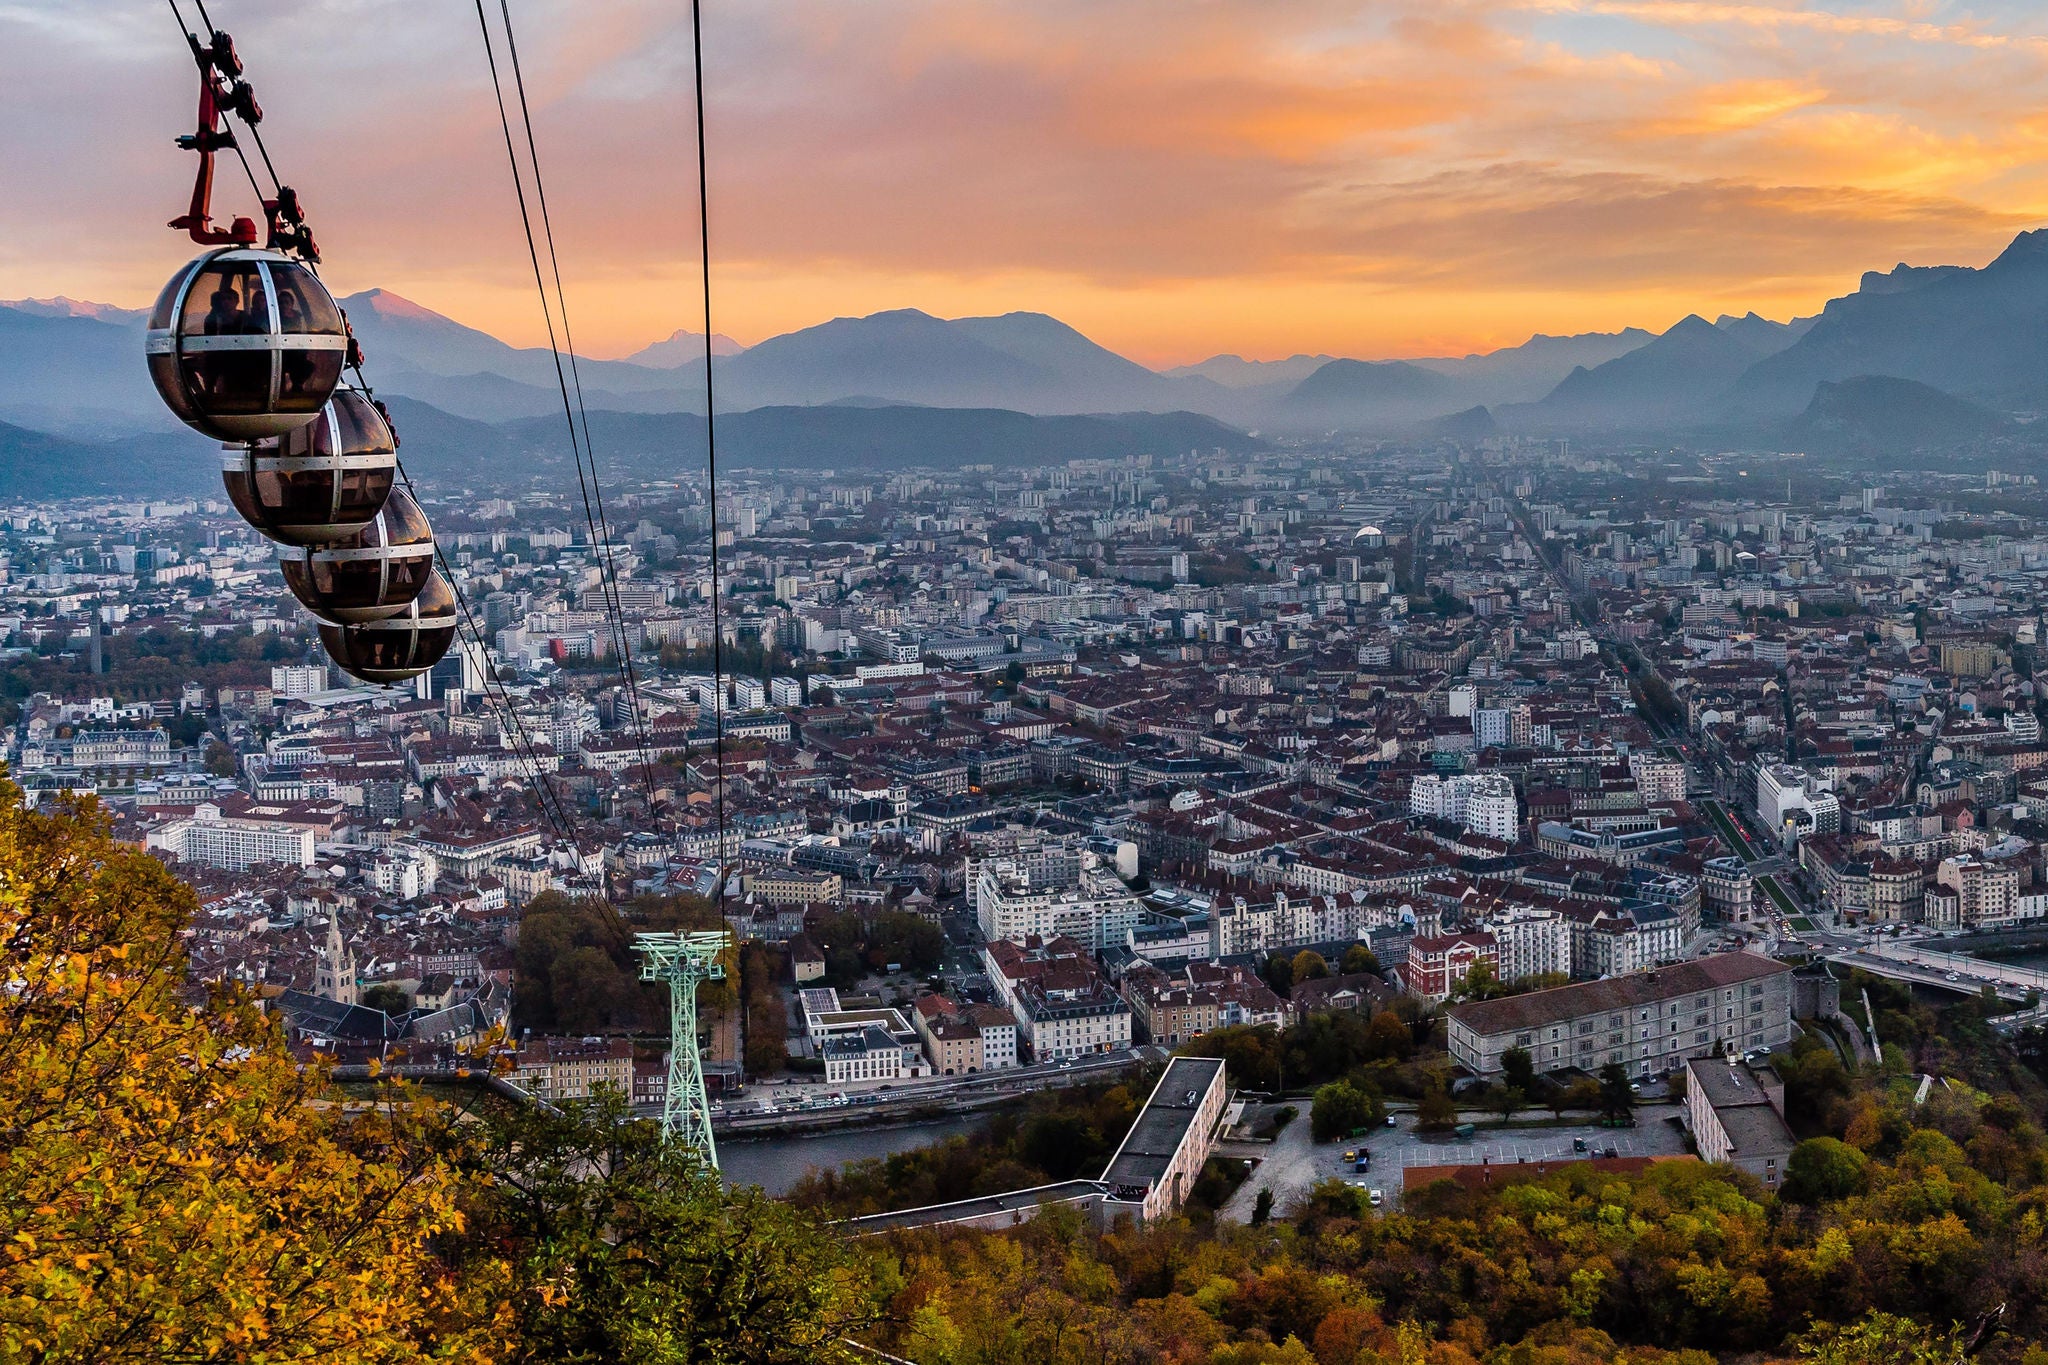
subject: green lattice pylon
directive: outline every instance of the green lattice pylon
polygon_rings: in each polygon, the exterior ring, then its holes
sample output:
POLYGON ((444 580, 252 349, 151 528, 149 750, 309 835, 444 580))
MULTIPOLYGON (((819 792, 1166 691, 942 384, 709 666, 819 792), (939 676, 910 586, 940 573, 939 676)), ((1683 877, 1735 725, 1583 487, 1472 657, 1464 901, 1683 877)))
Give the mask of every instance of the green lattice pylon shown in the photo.
POLYGON ((684 933, 641 933, 634 936, 633 949, 642 956, 641 979, 645 981, 666 980, 671 990, 671 1053, 662 1122, 666 1138, 694 1146, 714 1170, 718 1164, 696 1027, 696 1002, 699 982, 724 978, 723 956, 731 946, 730 934, 722 930, 684 933))

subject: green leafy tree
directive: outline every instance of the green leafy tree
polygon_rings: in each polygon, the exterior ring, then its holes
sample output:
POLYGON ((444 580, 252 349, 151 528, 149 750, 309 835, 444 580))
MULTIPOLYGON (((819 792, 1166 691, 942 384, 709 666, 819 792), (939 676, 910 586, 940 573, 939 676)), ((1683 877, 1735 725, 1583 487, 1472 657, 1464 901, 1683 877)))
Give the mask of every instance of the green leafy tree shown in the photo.
POLYGON ((1376 1125, 1384 1120, 1384 1113, 1378 1095, 1345 1082, 1336 1082, 1321 1087, 1315 1092, 1311 1113, 1311 1131, 1317 1141, 1327 1141, 1344 1136, 1359 1128, 1376 1125))
POLYGON ((1815 1204, 1839 1200, 1862 1190, 1869 1158, 1857 1148, 1831 1137, 1822 1136, 1806 1140, 1794 1148, 1787 1162, 1783 1192, 1786 1198, 1799 1202, 1815 1204))
POLYGON ((1330 973, 1326 960, 1319 954, 1312 950, 1304 949, 1295 955, 1291 964, 1291 981, 1296 983, 1329 977, 1330 973))
POLYGON ((851 1245, 801 1211, 749 1187, 731 1190, 687 1148, 666 1140, 657 1125, 633 1119, 623 1097, 607 1094, 551 1110, 525 1106, 494 1108, 457 1156, 469 1191, 466 1229, 449 1247, 450 1258, 466 1267, 504 1263, 499 1293, 513 1320, 514 1362, 580 1361, 648 1365, 693 1361, 782 1365, 858 1359, 846 1339, 876 1322, 882 1310, 873 1273, 851 1245))
POLYGON ((469 1321, 434 1242, 458 1229, 457 1186, 434 1138, 447 1127, 436 1107, 404 1098, 347 1113, 318 1103, 328 1094, 324 1067, 299 1065, 272 1019, 240 993, 217 989, 196 1009, 188 999, 183 931, 197 907, 196 895, 153 858, 119 846, 90 799, 46 813, 23 811, 20 790, 0 781, 0 1028, 0 1362, 244 1362, 329 1359, 390 1364, 491 1350, 490 1320, 469 1321))
POLYGON ((1562 1108, 1582 1112, 1598 1112, 1601 1108, 1605 1091, 1599 1081, 1591 1078, 1582 1078, 1575 1081, 1559 1095, 1558 1101, 1562 1108))
POLYGON ((1261 974, 1271 989, 1283 998, 1289 996, 1294 982, 1292 957, 1277 952, 1269 955, 1261 974))
POLYGON ((360 1003, 367 1008, 380 1010, 390 1015, 403 1014, 412 1008, 411 996, 402 988, 392 983, 379 983, 368 988, 362 992, 360 1003))
POLYGON ((1599 1072, 1600 1107, 1603 1118, 1616 1121, 1628 1119, 1632 1115, 1635 1104, 1635 1096, 1625 1070, 1619 1063, 1607 1063, 1599 1072))
POLYGON ((1424 1092, 1417 1106, 1417 1127, 1426 1131, 1443 1131, 1454 1127, 1459 1121, 1456 1104, 1445 1088, 1440 1085, 1432 1085, 1424 1092))
POLYGON ((1364 973, 1378 975, 1381 971, 1381 965, 1375 953, 1364 944, 1354 944, 1346 949, 1342 959, 1342 972, 1347 975, 1364 973))
POLYGON ((1818 1365, 1956 1365, 1968 1357, 1960 1326, 1941 1329, 1890 1313, 1872 1310, 1850 1325, 1819 1322, 1795 1341, 1801 1357, 1818 1365))
POLYGON ((1502 1055, 1503 1083, 1520 1091, 1525 1095, 1535 1092, 1536 1075, 1533 1060, 1528 1050, 1522 1047, 1512 1047, 1502 1055))
POLYGON ((1465 975, 1452 993, 1456 998, 1479 1001, 1491 999, 1506 993, 1495 969, 1489 962, 1475 961, 1470 964, 1465 975))
POLYGON ((1388 1058, 1404 1060, 1414 1051, 1414 1035, 1407 1023, 1391 1010, 1382 1010, 1375 1014, 1368 1025, 1367 1034, 1368 1056, 1375 1058, 1388 1058))

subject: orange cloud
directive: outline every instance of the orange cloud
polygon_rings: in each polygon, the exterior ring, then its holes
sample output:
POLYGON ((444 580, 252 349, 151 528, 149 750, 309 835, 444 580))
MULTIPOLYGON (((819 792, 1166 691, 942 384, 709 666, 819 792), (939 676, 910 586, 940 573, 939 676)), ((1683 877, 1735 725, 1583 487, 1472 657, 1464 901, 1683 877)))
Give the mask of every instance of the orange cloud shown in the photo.
MULTIPOLYGON (((2046 217, 2048 47, 2017 20, 1936 21, 1912 6, 1844 12, 1821 5, 1619 0, 1061 0, 714 0, 705 9, 718 328, 749 340, 840 314, 909 305, 951 315, 1024 309, 1050 311, 1143 360, 1327 350, 1365 356, 1458 352, 1546 331, 1663 325, 1690 310, 1809 311, 1869 266, 1987 258, 2016 230, 2046 217)), ((270 115, 265 131, 313 210, 339 288, 381 285, 517 341, 541 334, 479 41, 460 9, 375 0, 288 9, 213 0, 214 17, 235 30, 270 115)), ((697 228, 688 18, 664 0, 520 0, 514 10, 578 335, 594 352, 620 354, 694 320, 697 228)), ((45 0, 0 9, 0 41, 19 57, 0 114, 37 135, 0 146, 0 295, 67 293, 131 303, 147 298, 184 253, 160 226, 184 196, 190 164, 166 144, 189 117, 189 75, 169 24, 45 0)))

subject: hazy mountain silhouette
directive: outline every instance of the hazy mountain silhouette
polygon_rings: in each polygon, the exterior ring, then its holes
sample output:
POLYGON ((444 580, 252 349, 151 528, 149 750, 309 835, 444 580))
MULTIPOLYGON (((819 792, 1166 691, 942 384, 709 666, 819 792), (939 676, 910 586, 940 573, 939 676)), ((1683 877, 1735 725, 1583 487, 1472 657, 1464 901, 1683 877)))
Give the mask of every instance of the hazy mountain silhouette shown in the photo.
POLYGON ((1791 329, 1757 318, 1736 320, 1736 326, 1718 326, 1695 314, 1686 317, 1651 342, 1597 366, 1576 368, 1528 415, 1544 424, 1636 428, 1689 418, 1775 347, 1793 343, 1791 329))
POLYGON ((40 429, 75 434, 125 431, 182 429, 164 408, 147 375, 143 359, 143 332, 139 322, 109 321, 93 315, 0 305, 0 418, 40 429))
MULTIPOLYGON (((371 289, 339 300, 366 352, 366 373, 379 391, 415 397, 456 414, 484 421, 560 412, 562 401, 554 354, 544 347, 517 348, 385 290, 371 289)), ((580 380, 585 406, 661 411, 702 410, 702 376, 685 369, 656 368, 628 362, 578 359, 570 380, 580 380)))
POLYGON ((1274 425, 1300 430, 1339 427, 1371 427, 1403 423, 1442 413, 1455 402, 1458 385, 1440 374, 1405 361, 1368 362, 1340 358, 1318 368, 1285 396, 1272 412, 1274 425))
POLYGON ((1857 292, 1830 301, 1812 327, 1792 346, 1755 364, 1733 384, 1725 403, 1732 417, 1789 416, 1803 411, 1820 383, 1868 375, 1899 376, 1987 404, 2035 405, 2048 395, 2048 229, 2022 233, 1985 268, 1900 266, 1886 274, 1866 274, 1857 292))
POLYGON ((1654 334, 1638 327, 1616 332, 1554 336, 1538 334, 1518 346, 1456 358, 1419 359, 1412 363, 1459 382, 1458 398, 1475 406, 1536 401, 1545 396, 1575 368, 1597 366, 1638 349, 1654 340, 1654 334))
MULTIPOLYGON (((625 362, 658 369, 671 369, 690 364, 701 364, 703 353, 703 334, 679 328, 668 337, 625 357, 625 362)), ((727 356, 737 354, 746 348, 730 337, 718 332, 713 338, 713 356, 727 356)))
POLYGON ((2005 416, 1917 381, 1889 376, 1861 376, 1820 383, 1806 409, 1784 427, 1788 438, 1824 451, 1894 455, 2011 435, 2021 430, 2005 416))
MULTIPOLYGON (((1190 413, 1039 416, 1005 410, 941 407, 769 406, 719 417, 718 435, 721 468, 893 468, 924 464, 989 464, 1006 467, 1058 464, 1071 459, 1111 459, 1148 454, 1164 457, 1195 451, 1240 454, 1264 448, 1265 443, 1203 415, 1190 413)), ((601 466, 653 477, 702 470, 705 455, 703 420, 689 415, 590 413, 591 442, 601 466)), ((543 418, 505 424, 504 433, 518 451, 521 467, 567 455, 562 438, 543 418)))
POLYGON ((218 445, 184 428, 88 442, 0 423, 0 498, 19 500, 119 496, 154 497, 201 497, 221 494, 218 445))
POLYGON ((742 407, 826 403, 851 393, 932 406, 995 407, 1044 414, 1081 414, 1106 411, 1166 411, 1223 406, 1228 392, 1204 379, 1168 379, 1106 349, 1059 320, 1034 312, 946 321, 912 308, 853 318, 840 318, 764 341, 719 365, 720 402, 742 407))
MULTIPOLYGON (((1780 324, 1751 313, 1710 322, 1692 315, 1656 338, 1641 330, 1534 337, 1522 345, 1465 357, 1375 361, 1302 355, 1271 363, 1224 355, 1159 374, 1116 354, 1061 321, 1035 312, 947 320, 909 309, 831 320, 734 351, 724 338, 715 362, 722 410, 860 404, 885 414, 902 405, 1062 417, 1106 413, 1202 414, 1241 426, 1309 433, 1347 428, 1388 431, 1477 429, 1476 408, 1506 428, 1648 430, 1675 425, 1757 436, 1808 412, 1820 385, 1876 375, 1912 381, 1990 409, 2035 408, 2048 401, 2048 231, 2023 233, 1989 266, 1905 266, 1864 275, 1856 292, 1831 301, 1819 316, 1780 324)), ((0 304, 0 422, 83 441, 176 431, 145 376, 140 311, 59 297, 0 304)), ((493 424, 559 420, 562 399, 552 352, 515 346, 383 290, 369 290, 343 299, 367 352, 369 375, 382 395, 413 398, 448 417, 493 424)), ((588 410, 634 414, 702 412, 697 335, 683 330, 622 360, 581 360, 575 369, 588 410)))
POLYGON ((1290 388, 1336 358, 1326 354, 1313 355, 1299 354, 1283 360, 1271 361, 1248 360, 1236 354, 1225 354, 1212 357, 1196 364, 1170 368, 1159 372, 1169 378, 1189 378, 1204 379, 1230 389, 1290 388))

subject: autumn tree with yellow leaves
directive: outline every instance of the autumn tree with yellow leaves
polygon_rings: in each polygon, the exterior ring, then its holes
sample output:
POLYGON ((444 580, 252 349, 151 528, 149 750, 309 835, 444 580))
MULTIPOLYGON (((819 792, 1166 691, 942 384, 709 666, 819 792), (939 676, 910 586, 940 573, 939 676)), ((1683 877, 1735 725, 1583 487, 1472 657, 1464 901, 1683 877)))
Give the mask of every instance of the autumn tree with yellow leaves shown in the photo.
POLYGON ((751 1190, 728 1194, 716 1175, 613 1099, 543 1110, 510 1103, 458 1108, 392 1082, 379 1102, 335 1104, 326 1067, 298 1063, 272 1020, 239 992, 190 988, 181 934, 197 902, 156 859, 117 845, 90 799, 44 814, 22 810, 17 789, 0 781, 0 1365, 22 1362, 522 1362, 828 1362, 849 1356, 848 1336, 874 1323, 878 1290, 867 1261, 810 1215, 751 1190))
POLYGON ((431 1251, 432 1240, 462 1223, 441 1157, 406 1109, 349 1113, 312 1105, 326 1080, 294 1063, 272 1024, 247 1000, 229 992, 193 999, 180 932, 195 907, 194 893, 154 859, 115 844, 90 801, 42 814, 22 810, 14 787, 0 783, 0 1361, 262 1361, 321 1358, 384 1362, 461 1352, 490 1334, 491 1316, 462 1310, 458 1288, 431 1251))

